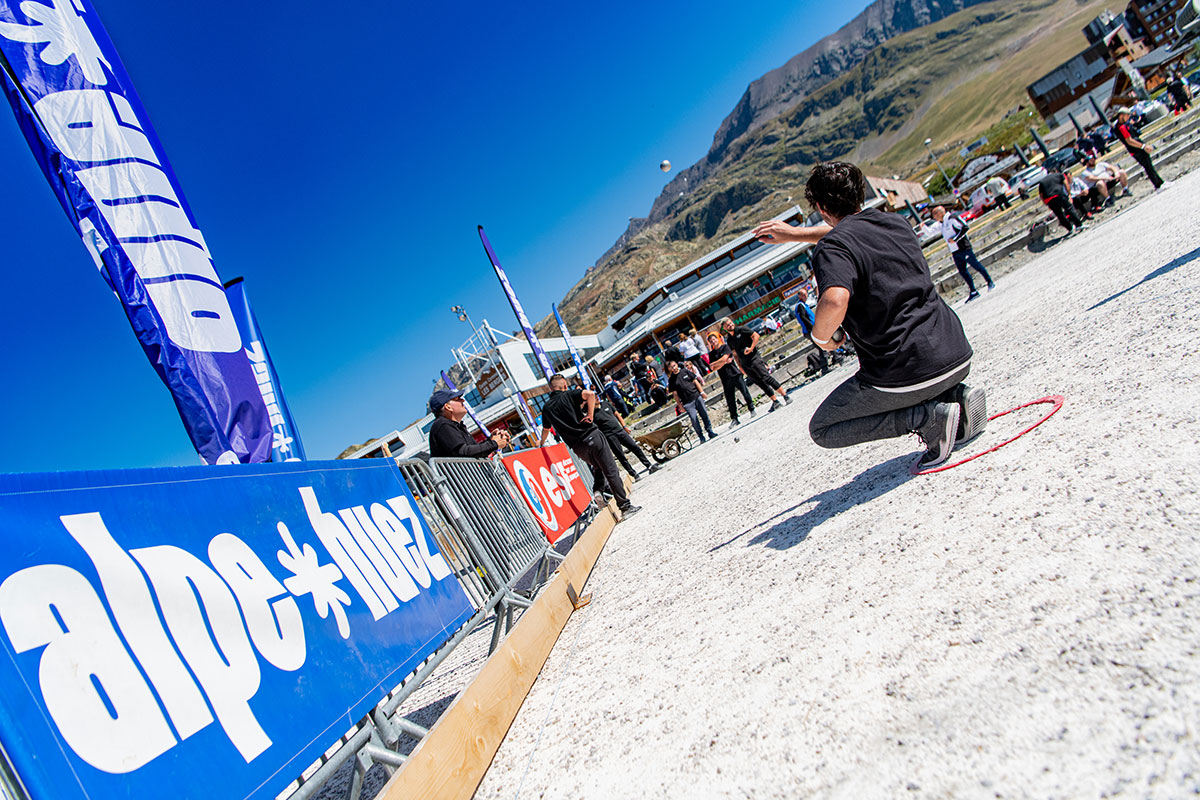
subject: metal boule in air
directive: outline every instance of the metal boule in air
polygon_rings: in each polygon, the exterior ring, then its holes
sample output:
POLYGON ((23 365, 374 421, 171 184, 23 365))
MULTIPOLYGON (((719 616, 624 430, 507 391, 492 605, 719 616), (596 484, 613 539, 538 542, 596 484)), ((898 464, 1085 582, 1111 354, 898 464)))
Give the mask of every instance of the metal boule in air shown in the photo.
POLYGON ((670 171, 672 166, 669 160, 664 159, 659 166, 660 170, 665 173, 670 171))

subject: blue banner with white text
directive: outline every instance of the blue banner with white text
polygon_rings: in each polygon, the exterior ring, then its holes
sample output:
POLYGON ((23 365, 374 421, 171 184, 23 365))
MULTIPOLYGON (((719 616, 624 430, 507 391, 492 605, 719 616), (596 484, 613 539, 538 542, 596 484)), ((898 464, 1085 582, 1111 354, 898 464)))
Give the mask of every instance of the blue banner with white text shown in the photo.
POLYGON ((0 741, 33 799, 163 797, 273 799, 471 617, 473 608, 440 549, 392 460, 371 463, 317 462, 0 476, 0 741))
POLYGON ((282 391, 280 379, 275 369, 247 295, 243 279, 239 277, 228 282, 225 286, 227 296, 244 345, 245 352, 252 366, 256 381, 266 406, 273 435, 271 461, 277 462, 306 460, 296 424, 292 417, 282 391))
POLYGON ((0 0, 0 81, 22 131, 52 189, 108 285, 118 297, 147 357, 170 391, 193 444, 205 463, 265 462, 271 457, 272 434, 268 413, 208 249, 145 110, 90 0, 0 0))

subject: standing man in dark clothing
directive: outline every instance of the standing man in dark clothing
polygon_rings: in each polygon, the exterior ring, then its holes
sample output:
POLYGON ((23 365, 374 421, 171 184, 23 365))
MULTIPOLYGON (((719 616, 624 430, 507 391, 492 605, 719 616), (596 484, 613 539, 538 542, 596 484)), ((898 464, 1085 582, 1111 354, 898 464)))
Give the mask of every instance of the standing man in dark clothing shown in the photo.
POLYGON ((1173 100, 1173 111, 1176 116, 1190 108, 1191 95, 1186 82, 1183 78, 1180 70, 1177 69, 1172 72, 1172 80, 1167 84, 1167 89, 1173 100))
POLYGON ((634 380, 637 389, 646 402, 651 402, 650 391, 652 382, 650 376, 650 366, 642 357, 641 353, 635 351, 632 355, 629 364, 629 370, 634 380))
POLYGON ((485 458, 510 443, 507 431, 497 431, 482 442, 477 442, 461 421, 467 414, 462 391, 439 389, 433 393, 429 401, 429 407, 435 418, 430 429, 429 438, 431 456, 437 458, 457 457, 462 458, 485 458))
POLYGON ((616 499, 623 518, 640 510, 629 499, 607 440, 593 421, 598 400, 594 391, 582 389, 569 389, 568 381, 559 373, 550 378, 551 393, 542 410, 543 428, 538 447, 543 446, 551 430, 592 468, 597 477, 602 476, 616 499))
POLYGON ((667 361, 667 370, 669 377, 668 387, 675 395, 677 400, 689 417, 701 443, 706 441, 705 428, 709 438, 714 438, 718 435, 713 431, 704 402, 707 397, 701 380, 689 369, 682 368, 679 361, 667 361))
POLYGON ((660 470, 659 465, 653 463, 633 438, 621 415, 607 401, 602 401, 596 406, 595 423, 607 440, 615 458, 628 473, 636 480, 639 472, 631 466, 623 451, 630 451, 646 468, 649 474, 660 470))
POLYGON ((735 362, 732 351, 728 343, 721 343, 718 334, 710 333, 707 338, 711 368, 717 372, 722 384, 731 420, 731 428, 740 425, 736 396, 736 392, 740 391, 752 417, 756 415, 753 400, 740 368, 735 362))
POLYGON ((626 398, 619 385, 615 380, 612 375, 605 375, 602 391, 606 399, 620 414, 625 415, 630 412, 626 403, 626 398))
POLYGON ((941 225, 943 237, 951 253, 954 264, 967 285, 969 292, 966 302, 974 300, 980 296, 968 270, 968 266, 972 267, 984 278, 989 292, 996 287, 989 274, 979 261, 967 236, 968 225, 957 214, 948 214, 944 206, 938 205, 932 209, 931 214, 934 220, 941 225))
POLYGON ((1150 155, 1153 148, 1139 139, 1130 121, 1130 112, 1128 108, 1120 108, 1117 115, 1117 123, 1114 129, 1129 153, 1143 168, 1147 176, 1156 190, 1166 184, 1156 171, 1150 155))
POLYGON ((757 348, 760 336, 744 326, 736 326, 731 317, 724 317, 720 322, 720 327, 747 378, 761 389, 772 401, 769 412, 773 412, 787 403, 791 402, 787 395, 781 389, 781 385, 770 373, 757 348))
POLYGON ((1083 223, 1072 204, 1068 187, 1068 179, 1062 172, 1051 172, 1039 180, 1038 184, 1039 194, 1042 200, 1056 216, 1059 222, 1070 234, 1082 228, 1083 223))
MULTIPOLYGON (((987 420, 985 392, 963 385, 973 353, 958 317, 937 294, 918 241, 902 216, 864 208, 864 178, 856 166, 842 161, 814 166, 805 189, 806 199, 831 228, 813 251, 812 265, 821 291, 812 338, 823 350, 832 351, 851 337, 858 352, 860 371, 837 387, 819 406, 810 423, 811 438, 819 445, 830 449, 917 432, 927 448, 915 466, 925 469, 946 461, 957 439, 969 439, 982 430, 987 420)), ((795 241, 804 233, 776 220, 759 224, 754 235, 772 241, 795 241)))

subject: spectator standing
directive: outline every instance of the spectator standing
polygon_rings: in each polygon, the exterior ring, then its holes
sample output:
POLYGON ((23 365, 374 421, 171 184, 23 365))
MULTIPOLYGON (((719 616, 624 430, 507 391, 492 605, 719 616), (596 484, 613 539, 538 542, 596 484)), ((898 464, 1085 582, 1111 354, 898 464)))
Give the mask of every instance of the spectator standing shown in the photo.
POLYGON ((700 352, 690 337, 685 335, 680 335, 678 346, 678 350, 683 359, 689 362, 695 367, 695 371, 698 375, 703 376, 707 374, 708 368, 703 362, 700 357, 700 352))
POLYGON ((705 429, 710 439, 717 436, 712 428, 704 402, 707 397, 701 380, 689 369, 680 366, 680 362, 672 360, 667 362, 667 370, 670 377, 668 387, 675 395, 678 402, 690 419, 701 443, 706 442, 705 429))
POLYGON ((635 351, 632 355, 629 362, 629 370, 634 380, 634 385, 644 401, 650 401, 650 390, 653 380, 650 376, 650 365, 648 360, 643 359, 642 354, 635 351))
POLYGON ((626 415, 630 412, 626 402, 626 398, 619 384, 610 373, 604 376, 604 383, 602 388, 602 392, 606 401, 610 403, 613 409, 617 410, 620 414, 626 415))
POLYGON ((980 297, 967 267, 973 267, 984 279, 989 290, 994 289, 995 285, 989 274, 979 261, 967 236, 969 226, 957 214, 949 214, 944 206, 938 205, 931 210, 932 218, 941 225, 943 237, 951 253, 953 261, 960 275, 967 285, 969 292, 966 302, 970 302, 980 297))
POLYGON ((1009 184, 1001 177, 997 175, 988 180, 985 184, 987 192, 995 201, 998 208, 1002 209, 1006 209, 1010 207, 1010 201, 1008 195, 1010 188, 1009 184))
POLYGON ((1190 108, 1191 94, 1190 90, 1179 69, 1175 69, 1172 74, 1172 80, 1167 84, 1167 89, 1173 101, 1173 111, 1176 116, 1190 108))
POLYGON ((731 420, 731 428, 740 425, 736 396, 736 392, 740 391, 752 417, 756 415, 754 405, 747 384, 728 344, 723 342, 718 333, 709 333, 708 340, 711 369, 716 370, 721 381, 731 420))
POLYGON ((592 468, 598 484, 602 478, 617 501, 623 518, 641 510, 639 506, 633 505, 627 494, 607 439, 593 421, 598 400, 596 393, 585 389, 570 389, 567 379, 559 373, 550 378, 550 395, 542 409, 543 428, 538 446, 544 445, 552 431, 592 468))
POLYGON ((720 320, 720 328, 727 338, 727 342, 737 359, 742 370, 751 383, 757 385, 772 401, 768 412, 773 412, 791 400, 782 390, 780 384, 770 373, 758 350, 759 334, 744 326, 737 326, 729 316, 720 320))
POLYGON ((806 287, 801 287, 798 292, 797 296, 799 301, 793 310, 793 314, 800 326, 804 335, 807 336, 811 333, 812 327, 815 321, 815 314, 813 308, 808 304, 809 296, 806 287))
POLYGON ((595 423, 608 441, 614 457, 636 481, 639 472, 631 466, 623 451, 630 451, 647 469, 648 473, 653 473, 660 469, 659 465, 652 463, 645 453, 633 438, 623 416, 611 405, 607 401, 603 401, 596 406, 595 423))
POLYGON ((708 354, 708 348, 704 338, 696 329, 691 329, 689 333, 691 339, 696 346, 702 360, 706 368, 706 372, 711 371, 711 367, 709 366, 710 360, 708 354))
POLYGON ((1115 130, 1131 157, 1141 165, 1156 191, 1166 184, 1156 171, 1150 154, 1153 148, 1141 140, 1130 122, 1131 113, 1128 108, 1121 108, 1118 112, 1115 130))
POLYGON ((437 458, 486 458, 511 442, 507 431, 497 431, 482 442, 477 442, 462 422, 467 413, 462 391, 439 389, 432 394, 429 401, 429 407, 435 418, 429 431, 430 456, 437 458))
POLYGON ((1082 228, 1083 223, 1071 202, 1066 176, 1060 172, 1051 172, 1040 179, 1038 184, 1039 194, 1044 204, 1048 206, 1057 218, 1061 226, 1070 234, 1075 232, 1082 228))

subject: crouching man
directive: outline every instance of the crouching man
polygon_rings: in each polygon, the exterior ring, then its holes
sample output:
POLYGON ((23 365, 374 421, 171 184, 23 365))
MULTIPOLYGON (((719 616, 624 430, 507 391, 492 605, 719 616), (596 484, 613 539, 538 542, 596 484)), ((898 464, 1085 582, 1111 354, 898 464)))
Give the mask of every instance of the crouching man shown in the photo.
MULTIPOLYGON (((915 466, 922 470, 946 461, 957 441, 968 441, 983 430, 987 419, 985 391, 964 385, 973 353, 958 317, 937 294, 918 240, 902 216, 863 207, 864 177, 855 165, 838 161, 815 166, 805 189, 806 199, 830 227, 815 247, 812 262, 820 295, 811 339, 824 350, 833 351, 849 336, 858 352, 860 371, 837 387, 818 407, 810 423, 811 437, 821 447, 836 448, 917 432, 927 449, 915 466)), ((772 222, 761 224, 754 233, 765 241, 789 241, 812 232, 772 222)))

